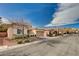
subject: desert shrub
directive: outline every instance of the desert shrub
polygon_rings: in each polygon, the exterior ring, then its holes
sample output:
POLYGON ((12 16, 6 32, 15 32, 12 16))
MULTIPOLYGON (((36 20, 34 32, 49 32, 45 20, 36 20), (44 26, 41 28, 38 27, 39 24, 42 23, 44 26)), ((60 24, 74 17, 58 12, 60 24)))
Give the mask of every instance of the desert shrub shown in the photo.
POLYGON ((14 39, 27 39, 29 37, 26 35, 14 35, 14 39))
POLYGON ((24 40, 24 43, 26 43, 30 42, 30 40, 26 40, 28 39, 24 40))
POLYGON ((5 24, 1 24, 3 25, 0 25, 0 32, 6 32, 8 27, 9 26, 5 24))
POLYGON ((17 44, 22 44, 23 42, 22 41, 18 41, 17 44))
POLYGON ((0 32, 6 32, 8 30, 4 28, 0 28, 0 32))

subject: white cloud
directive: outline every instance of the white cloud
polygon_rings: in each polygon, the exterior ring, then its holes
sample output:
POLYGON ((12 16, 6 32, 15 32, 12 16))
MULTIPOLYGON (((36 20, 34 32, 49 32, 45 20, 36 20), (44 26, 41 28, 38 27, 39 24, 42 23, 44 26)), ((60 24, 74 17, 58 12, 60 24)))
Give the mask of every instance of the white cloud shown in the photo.
POLYGON ((53 15, 55 16, 53 20, 47 25, 45 27, 53 26, 57 26, 70 24, 79 23, 78 18, 79 20, 79 4, 77 3, 66 3, 64 4, 59 4, 59 8, 55 14, 53 15), (77 21, 76 22, 76 20, 77 20, 77 21))
POLYGON ((53 25, 52 24, 48 24, 44 27, 48 27, 53 25))
POLYGON ((0 21, 3 25, 3 23, 8 24, 10 24, 10 22, 7 18, 1 17, 0 21))

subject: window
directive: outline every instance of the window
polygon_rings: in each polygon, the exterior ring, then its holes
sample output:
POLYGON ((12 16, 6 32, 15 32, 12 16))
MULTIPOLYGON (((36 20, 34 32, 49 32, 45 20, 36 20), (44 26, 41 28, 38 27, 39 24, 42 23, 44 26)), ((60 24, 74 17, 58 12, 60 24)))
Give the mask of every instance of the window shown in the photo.
POLYGON ((21 34, 22 32, 22 30, 21 29, 17 29, 17 34, 21 34))

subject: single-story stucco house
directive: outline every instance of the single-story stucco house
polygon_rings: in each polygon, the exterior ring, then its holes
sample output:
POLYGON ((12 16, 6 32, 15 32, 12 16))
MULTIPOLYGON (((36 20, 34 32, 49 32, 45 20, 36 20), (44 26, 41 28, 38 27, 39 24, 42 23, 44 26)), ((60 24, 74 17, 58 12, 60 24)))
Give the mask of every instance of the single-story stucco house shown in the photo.
POLYGON ((47 37, 49 33, 49 30, 47 29, 36 28, 32 28, 32 30, 31 28, 29 32, 31 36, 42 37, 47 37))
POLYGON ((7 25, 7 31, 6 29, 7 37, 7 38, 11 39, 15 37, 14 36, 18 35, 16 36, 21 35, 28 35, 28 31, 31 27, 32 29, 32 25, 28 24, 29 23, 17 22, 10 22, 8 19, 4 18, 0 18, 0 19, 2 22, 1 23, 3 24, 0 24, 4 26, 4 23, 6 27, 7 25), (6 21, 7 21, 7 22, 6 23, 6 21))
MULTIPOLYGON (((32 28, 32 25, 28 23, 22 22, 22 21, 15 21, 15 22, 11 21, 6 18, 3 17, 0 17, 0 43, 1 43, 1 46, 4 42, 3 41, 4 41, 4 39, 6 39, 6 38, 10 40, 11 39, 15 38, 16 36, 27 36, 28 35, 28 30, 32 28), (2 43, 3 42, 3 43, 2 43)), ((9 42, 10 43, 10 42, 9 42)))

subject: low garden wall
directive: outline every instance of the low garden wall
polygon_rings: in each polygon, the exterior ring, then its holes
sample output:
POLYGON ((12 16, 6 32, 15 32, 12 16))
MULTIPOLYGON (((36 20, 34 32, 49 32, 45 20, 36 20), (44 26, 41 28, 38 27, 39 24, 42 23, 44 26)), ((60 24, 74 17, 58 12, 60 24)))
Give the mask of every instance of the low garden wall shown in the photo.
POLYGON ((6 46, 4 45, 9 46, 15 45, 18 44, 14 41, 7 38, 0 38, 0 45, 2 46, 6 46))
POLYGON ((0 37, 7 37, 7 32, 0 32, 0 37))

